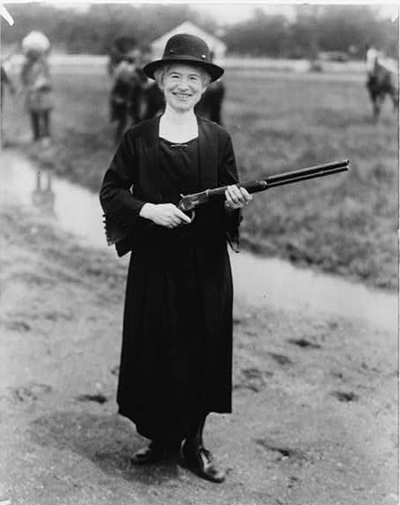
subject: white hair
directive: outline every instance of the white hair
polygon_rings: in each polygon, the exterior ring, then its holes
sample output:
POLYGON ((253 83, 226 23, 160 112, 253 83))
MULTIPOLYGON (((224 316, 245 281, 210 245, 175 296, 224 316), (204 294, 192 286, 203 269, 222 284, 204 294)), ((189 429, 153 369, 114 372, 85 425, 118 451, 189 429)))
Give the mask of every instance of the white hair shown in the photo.
MULTIPOLYGON (((170 69, 175 63, 165 63, 158 68, 154 72, 154 76, 155 80, 160 88, 161 88, 164 82, 166 75, 170 69)), ((199 70, 203 86, 205 87, 209 85, 211 81, 211 76, 203 67, 196 65, 196 63, 190 64, 192 63, 186 63, 182 62, 182 64, 195 67, 199 70)), ((181 64, 177 60, 176 64, 181 64)))

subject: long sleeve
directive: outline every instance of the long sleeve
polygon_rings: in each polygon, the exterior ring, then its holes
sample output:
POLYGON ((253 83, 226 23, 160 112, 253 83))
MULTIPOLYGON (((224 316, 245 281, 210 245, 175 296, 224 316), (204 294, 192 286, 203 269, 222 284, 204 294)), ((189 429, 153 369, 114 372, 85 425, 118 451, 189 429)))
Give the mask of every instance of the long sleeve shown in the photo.
MULTIPOLYGON (((223 186, 235 184, 239 182, 239 180, 234 152, 230 135, 227 135, 223 150, 223 155, 222 162, 219 173, 219 185, 223 186)), ((227 236, 227 239, 230 245, 235 252, 239 252, 239 227, 242 220, 242 214, 240 210, 230 210, 225 208, 225 224, 227 236)))
POLYGON ((108 169, 105 174, 100 192, 100 201, 106 216, 111 216, 128 229, 132 228, 138 220, 140 211, 145 202, 142 201, 132 195, 131 187, 135 184, 137 161, 137 156, 132 141, 126 133, 116 152, 108 169))
POLYGON ((100 193, 100 200, 104 213, 104 222, 107 241, 109 245, 115 244, 118 255, 122 256, 131 250, 152 224, 140 216, 140 210, 146 202, 139 199, 131 193, 136 183, 138 160, 138 155, 134 148, 134 143, 127 132, 121 142, 104 177, 100 193))

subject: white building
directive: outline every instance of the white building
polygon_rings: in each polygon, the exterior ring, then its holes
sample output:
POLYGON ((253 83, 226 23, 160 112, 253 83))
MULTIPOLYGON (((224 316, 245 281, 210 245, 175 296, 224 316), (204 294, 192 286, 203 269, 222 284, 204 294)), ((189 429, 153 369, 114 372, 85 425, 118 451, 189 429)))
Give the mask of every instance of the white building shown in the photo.
POLYGON ((203 30, 189 21, 186 21, 152 42, 151 45, 153 57, 155 59, 161 58, 167 41, 171 37, 179 33, 185 33, 197 36, 203 39, 207 44, 213 54, 216 63, 224 57, 226 50, 226 44, 219 39, 203 30))

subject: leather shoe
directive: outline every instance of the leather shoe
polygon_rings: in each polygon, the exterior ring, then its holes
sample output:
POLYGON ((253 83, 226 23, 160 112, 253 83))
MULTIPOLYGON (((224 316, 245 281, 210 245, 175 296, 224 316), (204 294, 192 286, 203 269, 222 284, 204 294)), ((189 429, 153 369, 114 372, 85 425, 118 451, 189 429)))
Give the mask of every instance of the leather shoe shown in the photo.
POLYGON ((155 442, 151 442, 148 446, 144 448, 139 450, 131 459, 131 463, 136 465, 156 463, 170 459, 179 455, 179 445, 166 445, 155 442))
POLYGON ((185 441, 182 448, 182 454, 189 468, 201 477, 212 482, 221 483, 225 480, 225 472, 220 470, 215 466, 211 452, 206 449, 201 445, 195 445, 185 441))

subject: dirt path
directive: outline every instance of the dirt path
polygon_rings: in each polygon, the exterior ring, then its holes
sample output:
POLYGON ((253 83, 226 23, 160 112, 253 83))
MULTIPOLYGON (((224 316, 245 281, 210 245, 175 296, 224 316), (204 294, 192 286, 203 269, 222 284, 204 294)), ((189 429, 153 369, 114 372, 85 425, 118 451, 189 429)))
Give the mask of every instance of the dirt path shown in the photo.
POLYGON ((106 250, 84 247, 72 236, 58 230, 53 219, 28 203, 20 204, 2 194, 0 399, 1 415, 0 503, 28 505, 97 505, 102 504, 133 505, 283 505, 394 505, 398 502, 397 331, 388 325, 358 317, 330 315, 315 310, 310 317, 302 310, 284 310, 275 305, 254 306, 238 296, 235 307, 234 410, 231 416, 212 416, 208 425, 206 440, 221 465, 230 469, 225 484, 217 485, 203 481, 178 464, 164 464, 151 468, 131 468, 128 457, 144 443, 128 422, 116 415, 115 393, 117 378, 126 262, 119 261, 106 250))

